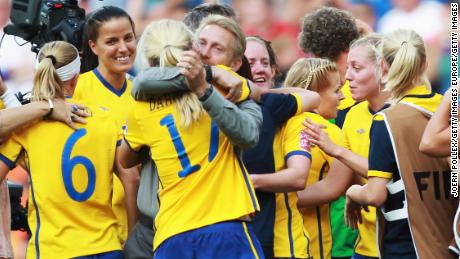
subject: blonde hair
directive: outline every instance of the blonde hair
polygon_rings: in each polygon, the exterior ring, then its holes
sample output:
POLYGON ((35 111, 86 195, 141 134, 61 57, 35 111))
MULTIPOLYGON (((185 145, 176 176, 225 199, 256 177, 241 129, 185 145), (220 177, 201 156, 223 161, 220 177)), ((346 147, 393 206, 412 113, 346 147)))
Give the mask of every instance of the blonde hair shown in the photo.
POLYGON ((32 101, 50 100, 56 98, 64 98, 64 95, 62 87, 63 83, 56 72, 57 69, 70 63, 77 58, 78 54, 72 44, 62 41, 55 41, 44 44, 37 57, 38 62, 39 62, 36 70, 33 83, 32 96, 32 101))
POLYGON ((381 48, 383 37, 379 34, 375 33, 371 33, 354 41, 350 46, 350 49, 357 47, 364 47, 367 53, 367 57, 370 62, 375 66, 377 76, 380 83, 380 80, 382 76, 382 72, 380 64, 382 60, 382 52, 381 48))
POLYGON ((328 72, 338 72, 336 65, 332 62, 326 59, 316 58, 300 58, 292 65, 286 77, 284 85, 292 87, 297 87, 314 91, 318 92, 322 91, 325 87, 329 85, 328 72))
MULTIPOLYGON (((192 34, 186 26, 182 22, 171 20, 161 20, 153 22, 147 26, 139 41, 138 48, 139 54, 138 65, 143 69, 153 66, 168 67, 176 65, 184 50, 190 49, 192 40, 192 34)), ((190 126, 193 122, 198 120, 204 112, 202 105, 195 94, 191 92, 184 92, 171 96, 174 100, 176 109, 180 115, 180 126, 185 127, 190 126)))
POLYGON ((424 68, 426 60, 426 54, 423 40, 414 30, 405 30, 399 29, 385 36, 383 39, 382 51, 383 57, 389 68, 387 81, 385 85, 385 90, 391 92, 391 97, 395 103, 402 98, 407 90, 414 86, 420 79, 425 85, 431 89, 431 85, 424 74, 424 68))
MULTIPOLYGON (((229 46, 233 46, 233 59, 242 58, 244 54, 246 47, 246 37, 244 33, 236 21, 230 18, 219 15, 211 15, 205 18, 204 18, 196 32, 195 36, 197 37, 205 27, 211 25, 215 25, 220 27, 232 33, 235 38, 235 42, 229 46)), ((199 42, 196 38, 194 42, 199 42)))

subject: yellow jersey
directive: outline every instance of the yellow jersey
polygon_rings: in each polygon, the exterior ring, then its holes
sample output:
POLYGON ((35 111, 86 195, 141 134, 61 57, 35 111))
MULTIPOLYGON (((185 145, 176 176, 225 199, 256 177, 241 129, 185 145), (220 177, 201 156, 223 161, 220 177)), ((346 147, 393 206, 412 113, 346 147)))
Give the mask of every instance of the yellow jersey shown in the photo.
MULTIPOLYGON (((302 213, 304 226, 310 235, 311 241, 311 255, 315 258, 331 258, 332 241, 330 221, 330 217, 329 204, 325 204, 320 206, 313 206, 306 208, 301 208, 300 211, 302 213)), ((325 178, 328 172, 333 159, 333 157, 327 155, 326 153, 316 146, 311 148, 312 162, 307 181, 307 186, 315 183, 325 178)), ((304 113, 304 118, 310 118, 314 123, 324 125, 326 126, 325 131, 334 143, 342 146, 342 132, 336 125, 331 123, 319 115, 314 113, 304 113)))
POLYGON ((341 90, 345 98, 344 99, 340 101, 339 110, 343 110, 352 106, 357 102, 352 98, 351 92, 349 86, 349 82, 350 81, 346 80, 341 90))
POLYGON ((137 151, 144 146, 150 147, 151 156, 157 167, 160 183, 159 192, 160 208, 154 223, 156 230, 153 246, 155 250, 166 239, 181 233, 220 222, 240 219, 256 212, 260 209, 248 174, 235 148, 206 113, 186 128, 180 127, 179 114, 175 107, 175 102, 173 97, 167 95, 154 98, 147 102, 136 102, 128 117, 127 130, 124 137, 132 150, 137 151))
MULTIPOLYGON (((357 104, 350 109, 347 115, 342 129, 343 133, 344 145, 346 148, 363 157, 368 158, 370 143, 370 130, 374 114, 379 111, 375 111, 370 110, 368 101, 364 101, 358 104, 357 104)), ((362 224, 358 224, 359 235, 356 241, 355 248, 355 253, 365 256, 374 257, 378 257, 376 229, 376 208, 368 205, 369 212, 362 210, 361 212, 363 220, 362 224)), ((384 106, 382 109, 386 108, 388 106, 384 106)))
MULTIPOLYGON (((283 193, 276 193, 276 204, 274 230, 274 257, 291 258, 291 257, 300 258, 310 258, 310 242, 308 232, 304 229, 303 222, 303 218, 297 206, 298 197, 296 192, 287 192, 283 193)), ((285 124, 276 134, 273 144, 275 166, 276 172, 286 168, 286 162, 289 157, 295 155, 302 155, 308 157, 311 161, 311 154, 307 135, 301 131, 305 128, 302 124, 306 116, 302 113, 291 118, 285 124)))
POLYGON ((27 258, 71 258, 117 250, 122 250, 117 234, 117 223, 111 207, 113 168, 117 142, 121 137, 121 132, 115 120, 105 111, 97 107, 92 107, 88 109, 93 116, 86 118, 88 124, 77 124, 81 127, 75 131, 61 122, 47 121, 41 121, 15 132, 7 142, 0 146, 0 159, 13 169, 17 160, 24 157, 30 181, 28 207, 28 221, 32 234, 27 247, 27 258))
MULTIPOLYGON (((96 105, 108 110, 113 117, 117 120, 119 126, 124 129, 126 123, 127 113, 134 103, 134 99, 131 95, 132 84, 130 80, 126 80, 122 89, 118 90, 111 86, 102 76, 97 69, 80 74, 74 94, 72 98, 76 100, 80 100, 84 103, 96 105)), ((124 202, 124 190, 120 181, 118 178, 114 178, 112 204, 114 212, 118 220, 118 224, 119 237, 123 242, 127 239, 128 231, 127 214, 124 202)))

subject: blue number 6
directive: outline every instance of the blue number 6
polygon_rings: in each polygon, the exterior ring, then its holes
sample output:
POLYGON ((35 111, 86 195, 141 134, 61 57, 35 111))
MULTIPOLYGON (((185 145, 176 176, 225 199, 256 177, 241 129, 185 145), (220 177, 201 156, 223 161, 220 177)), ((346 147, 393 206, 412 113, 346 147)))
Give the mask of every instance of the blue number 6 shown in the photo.
POLYGON ((82 202, 87 200, 94 193, 96 177, 95 170, 93 163, 86 157, 82 156, 77 156, 70 158, 71 153, 74 146, 79 139, 83 137, 87 133, 86 129, 79 129, 71 134, 71 135, 66 142, 64 148, 62 155, 62 173, 64 184, 66 191, 71 198, 76 201, 82 202), (79 192, 73 187, 72 177, 73 169, 79 164, 83 165, 86 169, 88 177, 88 186, 83 192, 79 192))

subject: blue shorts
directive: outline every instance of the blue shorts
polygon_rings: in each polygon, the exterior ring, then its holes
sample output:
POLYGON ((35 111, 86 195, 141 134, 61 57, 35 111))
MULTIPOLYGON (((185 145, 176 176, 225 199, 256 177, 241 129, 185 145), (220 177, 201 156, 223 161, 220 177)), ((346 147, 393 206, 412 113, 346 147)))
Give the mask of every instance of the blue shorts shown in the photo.
POLYGON ((226 222, 218 223, 182 233, 176 235, 164 241, 156 250, 154 256, 155 259, 163 259, 179 258, 184 259, 193 258, 208 259, 221 258, 244 259, 264 259, 263 252, 260 244, 252 230, 247 223, 239 221, 226 222))
POLYGON ((111 252, 107 252, 98 254, 84 256, 72 258, 75 259, 123 259, 123 255, 122 251, 109 251, 111 252))

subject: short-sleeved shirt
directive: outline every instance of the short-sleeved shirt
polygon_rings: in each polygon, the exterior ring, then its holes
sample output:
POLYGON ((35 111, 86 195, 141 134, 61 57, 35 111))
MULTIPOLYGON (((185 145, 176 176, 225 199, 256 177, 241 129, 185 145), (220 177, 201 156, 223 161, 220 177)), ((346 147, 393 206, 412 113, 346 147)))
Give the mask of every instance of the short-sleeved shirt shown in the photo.
MULTIPOLYGON (((311 255, 315 258, 331 258, 332 241, 330 219, 329 204, 325 204, 320 206, 313 206, 300 209, 303 216, 303 220, 304 226, 310 235, 311 241, 311 255)), ((332 163, 333 157, 329 156, 317 146, 311 147, 312 161, 307 181, 307 186, 311 185, 323 179, 327 174, 332 163)), ((325 131, 333 142, 342 146, 342 132, 338 127, 319 115, 314 113, 305 113, 314 123, 326 126, 325 131)))
MULTIPOLYGON (((350 257, 353 253, 354 249, 354 245, 358 232, 350 228, 345 224, 343 216, 345 203, 345 196, 341 195, 336 201, 331 202, 330 207, 331 228, 333 241, 332 246, 332 257, 350 257)), ((334 121, 336 125, 340 128, 342 128, 348 112, 356 103, 351 97, 351 93, 349 87, 349 81, 346 81, 342 88, 342 92, 345 97, 340 103, 339 110, 337 116, 334 121)))
POLYGON ((238 219, 255 213, 259 208, 253 187, 248 174, 234 146, 205 113, 196 121, 187 127, 180 126, 180 115, 176 109, 174 97, 166 95, 154 98, 149 102, 136 102, 128 117, 127 130, 125 134, 125 139, 133 151, 137 151, 144 146, 150 147, 151 156, 157 167, 160 182, 159 191, 160 208, 155 220, 156 233, 154 239, 154 250, 167 239, 184 232, 220 222, 238 219))
MULTIPOLYGON (((297 206, 298 197, 296 192, 286 192, 282 193, 276 193, 276 207, 274 237, 274 256, 280 258, 306 258, 310 257, 309 244, 310 246, 309 236, 303 225, 303 218, 297 206)), ((275 168, 277 172, 287 167, 286 161, 292 156, 304 156, 311 160, 310 148, 307 134, 301 130, 305 129, 302 123, 306 118, 306 114, 302 113, 289 119, 287 123, 276 133, 273 145, 275 164, 275 168)))
POLYGON ((342 128, 345 119, 347 114, 351 107, 355 106, 356 105, 356 101, 352 98, 351 93, 349 86, 349 82, 347 79, 344 84, 341 90, 344 96, 344 99, 340 101, 340 104, 338 108, 339 108, 337 116, 335 120, 336 125, 340 128, 342 128))
MULTIPOLYGON (((378 114, 374 117, 371 129, 370 136, 369 166, 368 177, 378 177, 391 180, 395 182, 401 179, 399 172, 392 142, 388 129, 383 119, 383 115, 378 114)), ((409 226, 407 219, 401 219, 399 220, 386 222, 385 231, 383 238, 383 257, 395 257, 402 258, 406 256, 414 256, 415 252, 409 226)), ((400 102, 404 102, 422 107, 429 111, 434 112, 441 102, 442 96, 432 93, 424 85, 415 87, 407 92, 405 96, 400 102)), ((403 191, 393 195, 389 195, 384 205, 385 212, 400 209, 404 206, 405 198, 405 192, 403 191)))
MULTIPOLYGON (((96 68, 80 75, 72 98, 76 100, 80 100, 84 103, 100 106, 100 107, 109 111, 111 115, 116 119, 120 127, 124 128, 126 123, 127 113, 134 103, 134 99, 131 95, 132 84, 130 80, 125 81, 122 88, 118 90, 107 81, 96 68)), ((126 240, 128 228, 127 223, 127 215, 124 200, 124 190, 119 178, 114 178, 114 189, 112 201, 113 208, 119 224, 118 228, 119 234, 121 240, 126 240)))
POLYGON ((113 168, 117 143, 121 138, 121 131, 116 122, 107 112, 97 107, 91 107, 87 109, 93 116, 86 118, 87 124, 80 124, 79 129, 75 131, 63 123, 51 121, 41 121, 15 132, 9 140, 0 147, 0 159, 12 169, 20 158, 24 158, 30 179, 28 207, 28 221, 32 234, 27 250, 27 258, 54 258, 58 256, 64 258, 71 258, 84 255, 95 254, 122 249, 116 231, 117 222, 111 207, 113 168))
MULTIPOLYGON (((378 111, 372 111, 369 106, 369 102, 365 101, 354 106, 349 110, 342 129, 344 138, 344 145, 346 148, 363 157, 368 158, 369 151, 370 135, 369 135, 373 117, 378 111)), ((358 224, 359 234, 355 247, 355 253, 365 256, 374 257, 378 257, 376 230, 376 207, 369 206, 369 212, 361 211, 363 219, 363 223, 358 224)), ((390 105, 384 105, 381 110, 386 108, 390 105)))
MULTIPOLYGON (((301 104, 298 95, 294 94, 273 94, 269 93, 262 96, 260 105, 262 109, 263 121, 258 144, 253 148, 243 151, 243 160, 247 169, 250 174, 261 174, 275 172, 275 164, 273 150, 273 143, 276 131, 280 129, 285 122, 294 115, 300 112, 301 104)), ((263 246, 273 246, 274 233, 273 235, 275 216, 275 210, 276 206, 275 199, 275 193, 271 192, 256 191, 257 198, 260 206, 260 211, 252 220, 251 224, 258 239, 263 246)))

